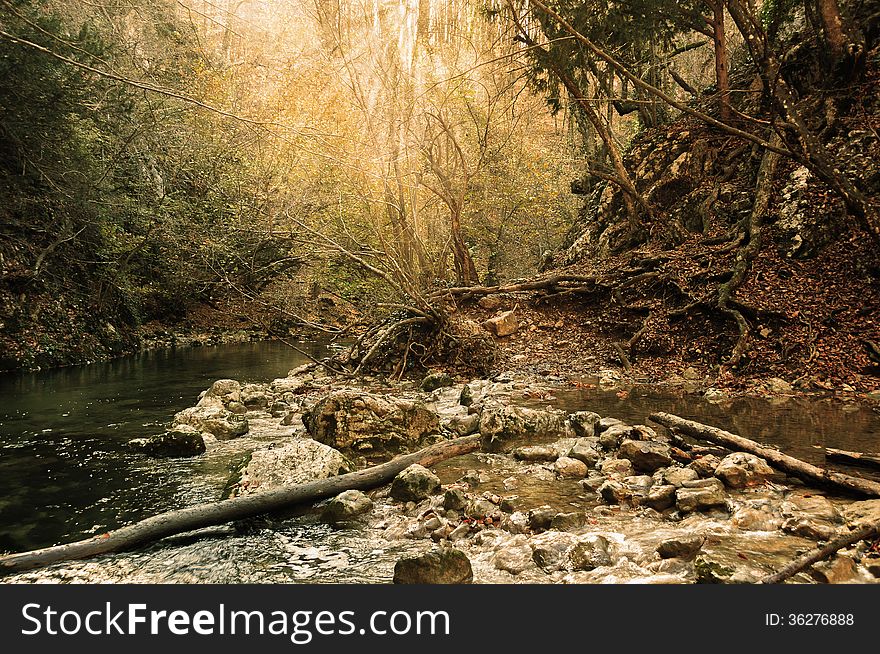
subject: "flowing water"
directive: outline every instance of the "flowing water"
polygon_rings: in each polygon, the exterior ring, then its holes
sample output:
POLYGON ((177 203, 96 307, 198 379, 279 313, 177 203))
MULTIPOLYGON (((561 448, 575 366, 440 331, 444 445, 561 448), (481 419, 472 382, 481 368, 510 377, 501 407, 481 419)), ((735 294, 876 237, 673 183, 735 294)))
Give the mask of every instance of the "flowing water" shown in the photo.
MULTIPOLYGON (((130 438, 159 433, 177 411, 193 405, 199 393, 219 378, 266 382, 305 362, 302 356, 281 343, 265 342, 147 352, 107 363, 0 377, 0 550, 19 551, 64 542, 102 532, 159 512, 217 499, 229 475, 245 454, 263 442, 258 434, 231 441, 199 457, 184 459, 154 459, 130 453, 124 445, 130 438)), ((79 562, 24 576, 20 580, 235 583, 254 582, 384 582, 390 580, 394 562, 404 553, 424 550, 431 541, 384 540, 374 524, 337 530, 317 522, 312 515, 291 515, 251 520, 245 524, 208 530, 198 538, 184 536, 140 551, 79 562)), ((543 403, 571 410, 584 409, 642 424, 652 411, 667 411, 706 422, 773 445, 818 464, 824 460, 823 447, 875 452, 880 450, 880 416, 871 409, 833 399, 777 399, 739 398, 714 402, 657 386, 632 388, 624 399, 614 391, 564 389, 543 403)), ((504 493, 504 480, 521 473, 515 493, 530 506, 549 504, 560 511, 592 509, 598 502, 573 482, 561 482, 541 474, 525 474, 511 458, 475 453, 436 466, 443 483, 453 482, 469 469, 481 469, 481 490, 504 493)), ((761 556, 784 560, 794 545, 778 538, 771 543, 757 534, 734 547, 761 556)), ((621 516, 619 528, 634 540, 658 538, 656 526, 621 516)), ((316 343, 300 346, 319 356, 326 355, 327 345, 316 343)), ((482 578, 492 580, 494 574, 486 567, 482 578)), ((520 581, 536 581, 525 574, 520 581)), ((521 404, 536 404, 523 397, 521 404)))

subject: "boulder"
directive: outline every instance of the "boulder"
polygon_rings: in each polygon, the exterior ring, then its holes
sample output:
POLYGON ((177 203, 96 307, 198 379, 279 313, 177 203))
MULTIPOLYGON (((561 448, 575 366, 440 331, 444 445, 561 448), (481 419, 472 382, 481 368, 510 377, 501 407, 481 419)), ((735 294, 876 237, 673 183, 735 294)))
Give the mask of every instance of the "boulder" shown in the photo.
POLYGON ((720 584, 729 583, 736 572, 734 569, 707 555, 702 554, 697 556, 694 562, 694 568, 696 575, 696 583, 707 584, 720 584))
POLYGON ((462 490, 455 488, 450 488, 445 491, 443 501, 443 507, 447 510, 460 511, 466 507, 468 501, 467 496, 462 490))
POLYGON ((668 466, 673 463, 670 453, 670 447, 666 444, 649 441, 633 440, 628 439, 621 442, 617 457, 630 460, 635 470, 643 472, 652 473, 659 468, 668 466))
POLYGON ((675 505, 676 497, 675 498, 676 487, 670 484, 660 485, 655 484, 651 487, 643 501, 641 503, 657 511, 663 511, 670 508, 675 505))
POLYGON ((716 468, 714 474, 730 488, 742 488, 759 485, 776 476, 775 472, 764 459, 752 454, 744 452, 734 452, 724 457, 716 468))
POLYGON ((392 482, 390 492, 391 497, 397 500, 405 502, 418 502, 440 492, 441 486, 439 478, 426 468, 418 464, 413 464, 399 473, 392 482))
POLYGON ((175 414, 172 424, 172 429, 182 425, 187 425, 200 432, 206 432, 221 440, 226 440, 244 435, 250 430, 248 420, 244 415, 236 414, 221 406, 194 406, 175 414))
POLYGON ((599 455, 592 443, 593 439, 581 438, 567 452, 566 456, 581 461, 590 468, 594 467, 598 461, 599 455))
POLYGON ((737 508, 731 517, 730 524, 744 531, 774 531, 781 526, 782 520, 779 514, 775 511, 774 503, 768 500, 760 500, 745 503, 737 508))
POLYGON ((716 455, 708 454, 699 457, 686 466, 695 471, 700 478, 708 478, 713 477, 716 470, 721 461, 716 455))
POLYGON ((451 387, 455 382, 449 374, 442 372, 438 372, 429 374, 423 378, 420 387, 423 392, 431 392, 440 388, 451 387))
POLYGON ((141 453, 157 457, 190 457, 204 453, 206 448, 203 436, 198 430, 188 425, 178 425, 161 434, 145 438, 132 439, 128 443, 129 447, 141 453))
MULTIPOLYGON (((811 493, 798 492, 789 494, 781 505, 782 525, 783 531, 802 537, 817 540, 828 540, 834 537, 844 522, 844 518, 831 502, 824 496, 811 493)), ((876 502, 880 504, 879 500, 869 500, 865 502, 876 502)))
POLYGON ((820 583, 831 584, 843 584, 861 581, 857 565, 851 557, 838 553, 831 559, 813 564, 808 570, 811 577, 820 583))
POLYGON ((218 405, 227 406, 232 402, 241 403, 241 386, 238 381, 230 379, 222 379, 214 382, 204 395, 200 400, 197 406, 214 406, 218 405))
POLYGON ((357 490, 347 490, 332 498, 323 508, 321 514, 321 519, 325 522, 335 524, 350 521, 371 511, 373 507, 373 503, 371 499, 362 492, 357 490))
POLYGON ((549 529, 557 512, 549 506, 535 507, 527 512, 527 523, 529 528, 536 532, 545 531, 549 529))
POLYGON ((861 526, 867 524, 880 522, 880 499, 872 499, 870 500, 857 501, 848 505, 843 508, 843 516, 848 524, 852 526, 861 526))
POLYGON ((475 414, 469 414, 467 415, 457 415, 450 418, 445 424, 445 428, 459 436, 466 436, 479 432, 480 416, 475 414))
POLYGON ((599 445, 606 451, 612 451, 617 449, 623 440, 628 438, 632 435, 633 431, 631 426, 618 422, 603 430, 599 436, 599 445))
POLYGON ((716 479, 703 480, 684 483, 682 488, 676 489, 676 505, 680 511, 687 513, 697 511, 703 511, 727 506, 723 483, 716 479))
POLYGON ((577 543, 577 538, 567 532, 549 531, 533 537, 528 540, 532 548, 532 557, 536 564, 546 572, 553 572, 561 569, 569 565, 568 551, 577 543))
POLYGON ((568 420, 574 432, 577 437, 584 437, 591 438, 596 435, 596 425, 600 422, 601 418, 598 414, 590 411, 579 411, 569 415, 568 420))
POLYGON ((660 471, 656 471, 654 476, 655 483, 672 485, 677 488, 682 486, 683 482, 693 481, 699 478, 697 471, 691 468, 679 467, 670 467, 660 471))
POLYGON ((504 337, 514 334, 519 328, 519 323, 514 311, 510 310, 502 313, 485 321, 482 325, 491 333, 497 337, 504 337))
POLYGON ((262 408, 267 407, 272 399, 272 395, 268 391, 266 386, 259 384, 247 384, 241 388, 240 396, 240 400, 243 405, 248 408, 262 408))
POLYGON ((502 303, 501 299, 498 296, 488 295, 481 298, 477 303, 480 308, 491 311, 495 311, 501 307, 502 303))
POLYGON ((548 438, 568 435, 564 412, 553 410, 542 410, 506 405, 486 406, 480 416, 480 432, 484 451, 499 452, 506 441, 519 438, 548 438))
POLYGON ((569 550, 568 555, 571 569, 575 571, 588 571, 599 567, 612 565, 613 561, 609 551, 609 541, 601 535, 591 535, 580 538, 569 550))
POLYGON ((352 448, 359 451, 368 451, 378 449, 396 449, 403 445, 418 444, 423 438, 440 433, 438 415, 421 403, 351 390, 334 391, 324 397, 303 415, 303 421, 309 434, 317 441, 339 449, 352 448))
POLYGON ((703 546, 705 539, 703 536, 679 536, 663 540, 655 549, 662 559, 674 558, 679 558, 687 560, 694 558, 703 546))
POLYGON ((615 479, 607 479, 597 490, 598 493, 607 504, 619 504, 630 501, 632 497, 632 491, 620 481, 615 479))
POLYGON ((627 459, 610 458, 602 462, 600 466, 600 469, 603 474, 622 477, 630 476, 633 474, 634 470, 632 462, 627 459))
POLYGON ((566 513, 557 513, 550 522, 550 530, 563 531, 571 531, 583 527, 586 523, 586 515, 582 512, 570 512, 566 513))
POLYGON ((581 479, 587 475, 588 471, 587 465, 581 461, 567 457, 560 457, 555 462, 553 467, 557 475, 562 478, 581 479))
POLYGON ((343 454, 332 448, 307 438, 296 438, 281 444, 273 444, 253 452, 227 484, 225 497, 233 497, 275 489, 281 486, 285 486, 323 479, 351 472, 355 467, 343 454))
POLYGON ((398 560, 394 566, 393 583, 398 584, 462 584, 473 583, 473 571, 469 558, 460 550, 449 547, 436 547, 427 553, 417 556, 398 560))
POLYGON ((502 547, 495 556, 493 562, 496 569, 508 572, 513 575, 517 575, 534 565, 532 549, 527 543, 521 543, 512 546, 502 547))

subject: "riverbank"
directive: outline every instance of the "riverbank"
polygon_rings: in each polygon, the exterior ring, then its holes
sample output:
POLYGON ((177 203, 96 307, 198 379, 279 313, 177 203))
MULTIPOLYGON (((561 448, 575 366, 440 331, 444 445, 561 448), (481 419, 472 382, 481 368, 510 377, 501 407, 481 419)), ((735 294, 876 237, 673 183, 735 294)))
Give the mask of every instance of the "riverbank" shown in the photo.
MULTIPOLYGON (((206 453, 178 461, 239 460, 232 476, 214 464, 210 478, 215 498, 246 494, 364 466, 442 438, 480 433, 484 450, 411 474, 404 491, 391 485, 368 492, 341 521, 329 509, 293 516, 259 518, 191 538, 161 543, 141 552, 106 556, 10 577, 8 581, 227 582, 256 581, 390 581, 399 559, 418 559, 438 545, 462 551, 476 583, 669 583, 754 581, 878 507, 806 486, 752 458, 698 446, 689 453, 670 443, 662 428, 646 424, 640 412, 672 409, 688 415, 698 409, 645 387, 631 389, 625 401, 614 388, 591 389, 510 374, 462 382, 437 374, 421 383, 371 379, 361 383, 331 376, 309 364, 269 383, 216 382, 196 405, 179 413, 172 422, 204 438, 206 453)), ((837 428, 840 418, 805 416, 800 398, 788 398, 793 410, 742 419, 742 398, 717 405, 717 414, 732 422, 714 420, 702 398, 701 418, 816 460, 825 456, 815 445, 849 448, 864 444, 837 428), (796 430, 790 420, 806 419, 796 430)), ((870 548, 862 544, 796 578, 801 582, 871 582, 879 571, 870 548)), ((865 438, 877 433, 877 414, 865 409, 840 414, 865 438)))

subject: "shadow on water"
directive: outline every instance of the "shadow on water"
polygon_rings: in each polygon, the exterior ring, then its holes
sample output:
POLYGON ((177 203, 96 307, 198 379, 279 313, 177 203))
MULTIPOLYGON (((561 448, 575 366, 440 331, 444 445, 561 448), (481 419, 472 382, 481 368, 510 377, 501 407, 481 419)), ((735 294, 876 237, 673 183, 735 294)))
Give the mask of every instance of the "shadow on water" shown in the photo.
MULTIPOLYGON (((75 539, 195 501, 215 500, 215 496, 180 488, 206 463, 195 460, 156 461, 129 454, 124 447, 128 439, 160 432, 176 412, 194 404, 199 393, 217 379, 232 378, 242 381, 265 381, 284 376, 307 359, 280 342, 259 342, 208 347, 150 351, 108 362, 38 372, 0 374, 0 550, 23 550, 75 539)), ((309 343, 300 346, 313 355, 326 356, 325 344, 309 343)), ((213 465, 229 466, 229 461, 213 461, 213 465)))

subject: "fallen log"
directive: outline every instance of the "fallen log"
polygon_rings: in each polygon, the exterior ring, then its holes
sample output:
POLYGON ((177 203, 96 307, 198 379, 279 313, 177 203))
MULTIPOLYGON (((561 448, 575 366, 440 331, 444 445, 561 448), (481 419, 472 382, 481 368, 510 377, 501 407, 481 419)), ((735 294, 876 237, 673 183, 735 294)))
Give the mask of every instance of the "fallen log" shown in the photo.
POLYGON ((768 584, 780 583, 785 580, 804 570, 810 566, 832 555, 841 549, 854 543, 880 535, 880 523, 873 523, 861 527, 853 531, 844 534, 822 546, 814 549, 789 563, 780 570, 763 578, 759 583, 768 584))
POLYGON ((763 458, 771 465, 787 473, 813 483, 834 488, 841 491, 872 497, 880 497, 880 483, 858 477, 823 469, 751 440, 714 427, 666 413, 651 413, 649 420, 692 437, 708 441, 730 449, 747 452, 763 458))
POLYGON ((480 446, 480 436, 469 436, 439 443, 414 453, 398 457, 388 462, 352 473, 216 502, 202 504, 157 515, 104 534, 75 542, 0 557, 0 575, 41 567, 62 561, 87 558, 102 554, 126 550, 173 535, 275 511, 313 503, 336 495, 345 490, 366 490, 386 484, 409 465, 418 464, 428 467, 441 461, 477 450, 480 446))
POLYGON ((876 469, 880 469, 880 455, 849 451, 832 448, 824 448, 826 458, 830 460, 857 466, 868 467, 876 469))

